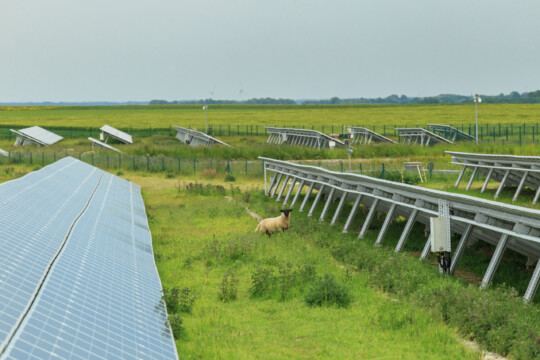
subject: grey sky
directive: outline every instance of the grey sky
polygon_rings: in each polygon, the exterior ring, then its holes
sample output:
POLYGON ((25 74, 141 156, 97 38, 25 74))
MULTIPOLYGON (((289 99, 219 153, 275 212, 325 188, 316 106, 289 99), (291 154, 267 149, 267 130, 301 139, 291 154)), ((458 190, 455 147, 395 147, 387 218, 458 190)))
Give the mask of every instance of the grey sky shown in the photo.
POLYGON ((331 1, 305 0, 193 0, 0 0, 0 101, 117 101, 163 99, 172 100, 210 97, 222 99, 243 99, 255 97, 317 98, 342 97, 374 97, 398 94, 425 96, 447 93, 469 94, 476 92, 491 94, 540 89, 540 1, 460 0, 374 0, 370 1, 338 0, 331 1))

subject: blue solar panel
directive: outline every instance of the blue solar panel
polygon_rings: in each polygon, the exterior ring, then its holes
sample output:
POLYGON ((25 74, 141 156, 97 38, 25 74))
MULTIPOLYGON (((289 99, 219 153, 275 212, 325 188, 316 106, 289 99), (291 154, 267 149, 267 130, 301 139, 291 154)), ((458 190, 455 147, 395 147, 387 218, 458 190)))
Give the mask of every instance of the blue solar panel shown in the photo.
POLYGON ((150 233, 142 199, 138 186, 71 158, 66 158, 37 172, 0 186, 0 219, 11 226, 0 228, 0 262, 8 265, 0 268, 0 323, 1 359, 20 359, 79 358, 166 359, 177 358, 176 348, 166 319, 167 315, 161 296, 161 286, 153 257, 150 233))

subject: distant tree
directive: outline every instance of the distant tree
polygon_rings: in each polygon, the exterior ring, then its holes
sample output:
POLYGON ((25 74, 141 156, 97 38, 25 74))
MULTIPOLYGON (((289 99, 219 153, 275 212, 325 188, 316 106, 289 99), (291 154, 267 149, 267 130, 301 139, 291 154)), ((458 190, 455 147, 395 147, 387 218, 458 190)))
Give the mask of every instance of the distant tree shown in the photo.
POLYGON ((335 97, 330 98, 330 104, 339 104, 340 102, 340 101, 339 97, 333 96, 335 97))

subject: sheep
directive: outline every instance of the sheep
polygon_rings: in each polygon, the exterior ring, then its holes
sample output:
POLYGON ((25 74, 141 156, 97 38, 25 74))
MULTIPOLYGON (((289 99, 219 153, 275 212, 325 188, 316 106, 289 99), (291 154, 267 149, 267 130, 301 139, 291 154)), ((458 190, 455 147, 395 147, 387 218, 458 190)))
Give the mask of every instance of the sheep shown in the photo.
POLYGON ((283 231, 287 230, 290 226, 290 219, 289 214, 294 210, 290 209, 279 210, 282 214, 280 216, 273 218, 269 218, 261 220, 254 232, 266 233, 270 238, 273 233, 279 231, 283 231))

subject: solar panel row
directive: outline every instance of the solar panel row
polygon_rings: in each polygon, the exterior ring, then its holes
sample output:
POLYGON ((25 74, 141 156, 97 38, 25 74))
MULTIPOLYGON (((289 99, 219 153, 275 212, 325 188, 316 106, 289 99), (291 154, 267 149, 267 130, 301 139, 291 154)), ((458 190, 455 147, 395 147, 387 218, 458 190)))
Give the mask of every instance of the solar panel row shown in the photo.
POLYGON ((0 304, 0 359, 99 358, 146 359, 165 359, 178 358, 170 329, 166 322, 166 311, 161 296, 161 286, 153 258, 150 233, 140 191, 136 185, 72 158, 65 158, 41 170, 14 181, 0 185, 0 221, 7 226, 0 227, 0 304))

